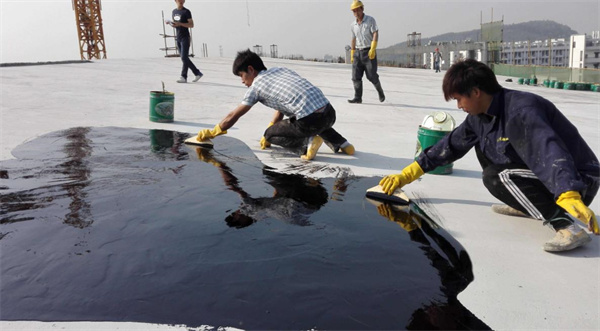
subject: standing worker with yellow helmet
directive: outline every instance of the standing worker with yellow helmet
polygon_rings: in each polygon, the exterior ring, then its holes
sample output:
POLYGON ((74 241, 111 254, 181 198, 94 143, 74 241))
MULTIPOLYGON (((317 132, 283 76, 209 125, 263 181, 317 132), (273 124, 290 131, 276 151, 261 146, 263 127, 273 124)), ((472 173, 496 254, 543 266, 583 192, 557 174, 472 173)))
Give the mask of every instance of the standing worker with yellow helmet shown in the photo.
POLYGON ((363 91, 362 78, 365 71, 367 79, 375 86, 381 103, 386 99, 377 73, 377 63, 376 50, 378 39, 378 28, 374 18, 364 14, 364 7, 362 1, 354 0, 350 7, 353 12, 356 19, 352 22, 351 27, 352 34, 351 47, 352 78, 355 94, 353 99, 348 100, 349 103, 362 103, 362 95, 363 91))

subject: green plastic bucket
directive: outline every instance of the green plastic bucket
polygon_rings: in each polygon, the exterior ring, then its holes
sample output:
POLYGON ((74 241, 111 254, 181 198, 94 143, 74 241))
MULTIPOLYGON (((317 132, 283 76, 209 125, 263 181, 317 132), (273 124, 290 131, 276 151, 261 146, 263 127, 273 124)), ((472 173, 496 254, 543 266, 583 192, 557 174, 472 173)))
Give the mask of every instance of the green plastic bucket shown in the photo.
POLYGON ((565 88, 566 84, 565 86, 566 83, 560 82, 556 82, 555 87, 557 89, 567 89, 565 88))
POLYGON ((174 114, 174 93, 170 92, 160 91, 150 91, 150 104, 149 115, 150 121, 166 123, 167 122, 173 122, 174 114))
POLYGON ((524 82, 524 78, 518 78, 518 84, 521 84, 521 86, 524 82))
POLYGON ((530 79, 530 84, 533 85, 537 85, 538 81, 539 80, 535 77, 530 79))
POLYGON ((551 88, 555 88, 555 86, 557 82, 556 80, 552 80, 550 83, 549 87, 551 88))
POLYGON ((563 89, 568 90, 574 90, 576 85, 575 83, 567 82, 565 83, 564 84, 563 89))
POLYGON ((543 81, 543 84, 547 89, 550 85, 550 80, 546 79, 543 81))
MULTIPOLYGON (((415 161, 420 154, 421 154, 423 150, 435 144, 451 132, 449 131, 433 130, 425 128, 425 127, 419 125, 416 150, 415 157, 415 161)), ((444 175, 451 174, 453 169, 453 163, 443 166, 438 167, 431 171, 427 174, 435 174, 444 175)))

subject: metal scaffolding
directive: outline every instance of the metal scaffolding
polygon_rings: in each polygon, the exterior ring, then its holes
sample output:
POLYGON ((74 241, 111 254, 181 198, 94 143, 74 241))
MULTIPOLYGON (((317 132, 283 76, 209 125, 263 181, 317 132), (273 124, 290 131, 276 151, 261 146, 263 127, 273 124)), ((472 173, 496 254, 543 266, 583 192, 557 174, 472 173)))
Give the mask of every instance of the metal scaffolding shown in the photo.
POLYGON ((75 14, 79 40, 81 60, 100 59, 106 59, 106 51, 102 26, 101 9, 101 0, 72 0, 72 4, 75 14))

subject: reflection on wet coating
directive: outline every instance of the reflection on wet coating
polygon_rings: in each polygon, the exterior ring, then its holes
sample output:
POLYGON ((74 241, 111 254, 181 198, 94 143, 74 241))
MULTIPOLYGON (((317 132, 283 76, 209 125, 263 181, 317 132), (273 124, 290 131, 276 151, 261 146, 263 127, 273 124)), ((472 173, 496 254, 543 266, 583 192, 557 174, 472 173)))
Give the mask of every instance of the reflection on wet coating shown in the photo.
POLYGON ((379 179, 344 176, 316 180, 300 175, 281 174, 263 165, 244 144, 230 137, 219 137, 212 151, 182 144, 189 135, 173 131, 112 128, 75 128, 46 135, 18 147, 13 153, 17 160, 3 161, 0 171, 0 289, 1 320, 76 321, 125 321, 170 324, 230 326, 246 329, 483 329, 489 328, 459 303, 456 297, 473 279, 470 260, 460 245, 415 205, 404 209, 365 200, 363 193, 379 179))

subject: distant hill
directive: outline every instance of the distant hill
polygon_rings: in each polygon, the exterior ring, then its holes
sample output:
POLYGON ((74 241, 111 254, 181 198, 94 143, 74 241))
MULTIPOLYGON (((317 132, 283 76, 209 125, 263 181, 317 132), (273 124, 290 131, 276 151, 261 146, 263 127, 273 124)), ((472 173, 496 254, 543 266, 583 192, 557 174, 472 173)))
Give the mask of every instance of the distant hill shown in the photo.
MULTIPOLYGON (((538 21, 532 21, 507 25, 504 25, 503 38, 505 42, 534 40, 540 40, 562 38, 568 38, 574 34, 578 34, 578 32, 565 25, 549 20, 540 20, 538 21)), ((463 41, 469 39, 473 41, 480 41, 480 29, 475 29, 470 31, 447 33, 431 37, 421 37, 421 44, 426 45, 429 41, 433 42, 456 41, 463 41)), ((396 48, 401 48, 407 45, 405 41, 380 50, 392 50, 396 48)))

